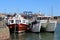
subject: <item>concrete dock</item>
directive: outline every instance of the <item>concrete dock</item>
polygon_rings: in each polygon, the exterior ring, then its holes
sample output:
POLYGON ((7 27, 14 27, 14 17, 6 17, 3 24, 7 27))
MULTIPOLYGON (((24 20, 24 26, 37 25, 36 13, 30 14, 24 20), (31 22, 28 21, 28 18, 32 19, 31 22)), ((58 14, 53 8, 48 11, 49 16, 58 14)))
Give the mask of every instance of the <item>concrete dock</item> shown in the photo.
POLYGON ((3 21, 0 21, 0 40, 9 40, 10 38, 9 28, 6 26, 5 21, 1 20, 3 21))

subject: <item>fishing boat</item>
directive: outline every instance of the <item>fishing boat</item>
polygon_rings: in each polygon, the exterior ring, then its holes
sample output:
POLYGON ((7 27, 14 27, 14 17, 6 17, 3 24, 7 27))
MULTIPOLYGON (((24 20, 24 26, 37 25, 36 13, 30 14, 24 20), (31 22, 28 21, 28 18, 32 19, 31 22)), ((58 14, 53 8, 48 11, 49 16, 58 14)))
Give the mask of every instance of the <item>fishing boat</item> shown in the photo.
POLYGON ((17 15, 8 19, 8 25, 9 29, 13 31, 14 29, 16 33, 17 31, 18 33, 21 32, 25 32, 27 29, 28 24, 28 20, 23 18, 21 15, 17 15))
POLYGON ((40 32, 41 26, 40 20, 39 22, 37 22, 35 21, 32 25, 31 31, 34 32, 40 32))
POLYGON ((54 32, 56 27, 57 27, 57 22, 58 21, 54 20, 49 19, 52 17, 48 16, 39 16, 38 19, 39 21, 40 19, 41 27, 43 31, 54 32))
POLYGON ((49 32, 54 32, 57 26, 57 21, 55 20, 49 20, 49 22, 46 28, 46 31, 49 32))
POLYGON ((40 21, 37 21, 34 17, 30 22, 30 31, 35 32, 40 32, 41 26, 41 25, 40 21))

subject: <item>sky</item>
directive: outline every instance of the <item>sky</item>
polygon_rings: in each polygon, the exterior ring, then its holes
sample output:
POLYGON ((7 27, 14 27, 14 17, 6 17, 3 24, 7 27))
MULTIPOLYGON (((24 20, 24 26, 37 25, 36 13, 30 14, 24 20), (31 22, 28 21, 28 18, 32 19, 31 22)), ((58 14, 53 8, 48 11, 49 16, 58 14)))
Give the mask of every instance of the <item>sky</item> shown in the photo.
POLYGON ((5 13, 6 12, 7 13, 11 13, 12 14, 16 12, 19 13, 25 11, 32 11, 33 13, 38 12, 42 13, 43 14, 47 15, 60 16, 60 0, 0 0, 0 12, 5 13))

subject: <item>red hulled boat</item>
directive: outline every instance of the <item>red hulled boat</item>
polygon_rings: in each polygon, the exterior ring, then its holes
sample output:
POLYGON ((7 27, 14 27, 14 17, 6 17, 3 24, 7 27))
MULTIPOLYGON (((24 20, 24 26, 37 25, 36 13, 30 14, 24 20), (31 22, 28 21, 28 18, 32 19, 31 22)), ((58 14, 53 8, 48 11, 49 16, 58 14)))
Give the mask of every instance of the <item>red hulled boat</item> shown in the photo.
POLYGON ((10 17, 8 20, 8 26, 11 31, 17 30, 15 31, 19 32, 23 32, 27 30, 28 22, 28 20, 23 18, 21 15, 17 15, 14 17, 10 17))

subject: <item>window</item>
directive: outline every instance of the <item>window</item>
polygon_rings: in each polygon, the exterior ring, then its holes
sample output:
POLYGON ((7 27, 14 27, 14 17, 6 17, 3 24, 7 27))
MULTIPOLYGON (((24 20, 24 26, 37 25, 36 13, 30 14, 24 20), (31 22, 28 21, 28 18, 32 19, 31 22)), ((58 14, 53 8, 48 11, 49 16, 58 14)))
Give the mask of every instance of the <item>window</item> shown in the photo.
POLYGON ((14 21, 14 20, 10 20, 12 24, 14 21))
POLYGON ((41 20, 41 18, 39 17, 36 19, 41 20))
POLYGON ((16 20, 16 23, 20 23, 22 21, 20 20, 16 20))
POLYGON ((25 20, 23 20, 23 23, 25 23, 25 20))

